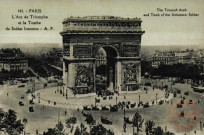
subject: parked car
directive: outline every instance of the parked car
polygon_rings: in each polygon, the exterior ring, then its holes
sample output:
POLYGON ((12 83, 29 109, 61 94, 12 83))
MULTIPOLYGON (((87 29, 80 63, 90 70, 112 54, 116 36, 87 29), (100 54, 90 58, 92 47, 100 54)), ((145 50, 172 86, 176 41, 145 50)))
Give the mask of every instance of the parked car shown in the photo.
POLYGON ((26 93, 30 93, 32 91, 29 89, 27 89, 26 93))
POLYGON ((181 100, 180 103, 183 104, 184 104, 184 100, 181 100))
POLYGON ((129 107, 134 108, 136 105, 136 103, 134 103, 129 105, 131 106, 129 107))
POLYGON ((92 115, 82 111, 83 116, 87 117, 90 116, 92 115))
POLYGON ((183 107, 182 104, 177 104, 177 108, 182 108, 183 107))
POLYGON ((30 105, 31 104, 34 104, 33 100, 29 100, 30 105))
POLYGON ((35 112, 34 111, 33 107, 29 107, 29 111, 31 112, 35 112))
POLYGON ((159 103, 159 105, 162 105, 164 102, 164 100, 160 100, 159 103))
POLYGON ((98 111, 100 109, 96 106, 94 106, 93 105, 92 110, 98 111))
POLYGON ((98 98, 95 99, 96 103, 100 103, 100 99, 96 99, 98 98))
POLYGON ((174 91, 174 97, 178 96, 177 95, 176 91, 175 93, 174 91))
POLYGON ((177 89, 177 94, 181 94, 181 90, 177 89))
POLYGON ((17 87, 22 88, 20 87, 25 87, 25 85, 20 85, 17 87))
POLYGON ((91 108, 87 106, 83 106, 83 110, 91 110, 91 108))
POLYGON ((110 112, 117 112, 118 110, 118 106, 116 105, 112 106, 110 106, 110 112))
POLYGON ((112 124, 112 120, 111 122, 108 118, 104 117, 101 117, 101 121, 103 124, 107 124, 111 125, 112 124))
POLYGON ((21 99, 24 99, 24 96, 22 94, 21 99))
POLYGON ((21 101, 19 101, 19 105, 22 106, 24 106, 24 103, 21 101))
POLYGON ((144 104, 143 108, 146 108, 150 107, 148 102, 144 104))
POLYGON ((181 117, 184 117, 184 111, 181 111, 180 114, 181 117))
POLYGON ((106 95, 104 98, 103 96, 103 100, 106 100, 107 99, 106 95))
POLYGON ((105 106, 102 106, 102 110, 109 110, 109 108, 105 106))
POLYGON ((129 117, 124 117, 124 121, 128 124, 132 124, 132 121, 129 120, 129 117))
POLYGON ((188 96, 189 95, 189 91, 187 92, 185 92, 184 95, 188 96))

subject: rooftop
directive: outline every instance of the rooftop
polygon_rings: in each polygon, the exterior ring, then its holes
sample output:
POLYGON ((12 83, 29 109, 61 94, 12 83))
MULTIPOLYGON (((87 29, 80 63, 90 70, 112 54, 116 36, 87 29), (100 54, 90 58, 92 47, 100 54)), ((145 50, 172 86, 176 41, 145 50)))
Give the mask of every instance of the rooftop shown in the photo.
POLYGON ((65 23, 69 21, 101 21, 99 20, 108 21, 140 21, 141 23, 141 19, 136 17, 134 18, 125 18, 114 16, 91 16, 79 17, 75 17, 71 16, 69 17, 65 19, 64 19, 63 23, 65 23))

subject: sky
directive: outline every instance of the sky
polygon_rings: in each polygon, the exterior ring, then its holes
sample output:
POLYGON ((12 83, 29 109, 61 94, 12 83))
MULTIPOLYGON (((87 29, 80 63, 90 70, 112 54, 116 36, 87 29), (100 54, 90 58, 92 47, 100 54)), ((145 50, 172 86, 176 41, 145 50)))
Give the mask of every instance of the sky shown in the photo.
POLYGON ((106 15, 117 16, 126 18, 127 17, 131 18, 138 17, 142 19, 142 30, 146 31, 142 38, 142 45, 188 45, 204 45, 204 0, 144 0, 34 0, 0 0, 0 43, 62 43, 62 38, 59 32, 62 31, 62 21, 66 18, 72 16, 99 16, 106 15), (5 30, 7 27, 11 29, 11 27, 48 27, 48 28, 52 27, 55 29, 46 31, 42 30, 38 31, 29 31, 5 30), (22 16, 29 15, 48 16, 48 19, 17 19, 15 15, 22 16), (200 15, 198 16, 161 16, 164 12, 165 15, 166 13, 171 14, 171 13, 184 14, 195 13, 200 15), (40 9, 42 13, 28 13, 30 9, 40 9), (41 22, 41 25, 33 24, 28 24, 28 21, 37 21, 41 22), (170 9, 182 9, 185 11, 165 11, 165 8, 170 9), (150 12, 151 13, 159 13, 160 16, 151 16, 150 12), (27 25, 19 24, 17 23, 23 21, 27 22, 27 25), (24 13, 18 12, 19 9, 23 9, 24 13), (163 11, 158 11, 157 8, 163 9, 163 11), (148 14, 148 12, 150 16, 144 16, 144 14, 148 14), (12 19, 12 15, 14 19, 12 19))

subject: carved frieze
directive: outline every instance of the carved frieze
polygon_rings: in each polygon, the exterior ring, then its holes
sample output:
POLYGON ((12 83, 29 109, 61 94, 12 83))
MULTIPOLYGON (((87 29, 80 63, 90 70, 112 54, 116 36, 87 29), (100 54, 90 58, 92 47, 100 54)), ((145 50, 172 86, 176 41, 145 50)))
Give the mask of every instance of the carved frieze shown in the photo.
POLYGON ((131 44, 133 45, 124 45, 123 48, 123 55, 126 57, 135 57, 140 55, 140 46, 135 44, 136 45, 131 44))
POLYGON ((82 45, 74 45, 74 56, 76 57, 80 56, 79 57, 81 56, 86 57, 90 57, 92 54, 92 46, 82 45))

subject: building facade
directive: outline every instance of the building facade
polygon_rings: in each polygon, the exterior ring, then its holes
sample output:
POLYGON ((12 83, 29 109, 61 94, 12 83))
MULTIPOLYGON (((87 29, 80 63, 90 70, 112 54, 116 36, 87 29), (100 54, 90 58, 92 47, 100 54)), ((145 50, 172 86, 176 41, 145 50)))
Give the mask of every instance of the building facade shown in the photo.
POLYGON ((60 34, 62 35, 63 39, 63 77, 64 83, 69 90, 73 90, 76 94, 80 94, 96 92, 95 76, 96 74, 96 53, 98 49, 102 48, 106 51, 107 57, 107 87, 113 84, 113 90, 120 92, 127 91, 137 90, 141 82, 141 70, 140 63, 141 57, 140 53, 141 47, 141 37, 144 32, 141 28, 141 24, 142 22, 140 18, 124 18, 112 16, 89 16, 85 17, 72 17, 66 18, 63 22, 63 30, 60 34))
POLYGON ((175 56, 170 56, 166 55, 168 56, 164 55, 162 56, 154 56, 152 59, 152 66, 153 68, 157 68, 161 65, 172 65, 178 63, 178 61, 175 56))
POLYGON ((23 53, 22 53, 20 49, 13 48, 11 49, 1 49, 0 52, 0 71, 4 71, 2 70, 9 71, 17 71, 22 70, 24 71, 28 69, 28 62, 26 58, 23 53))

